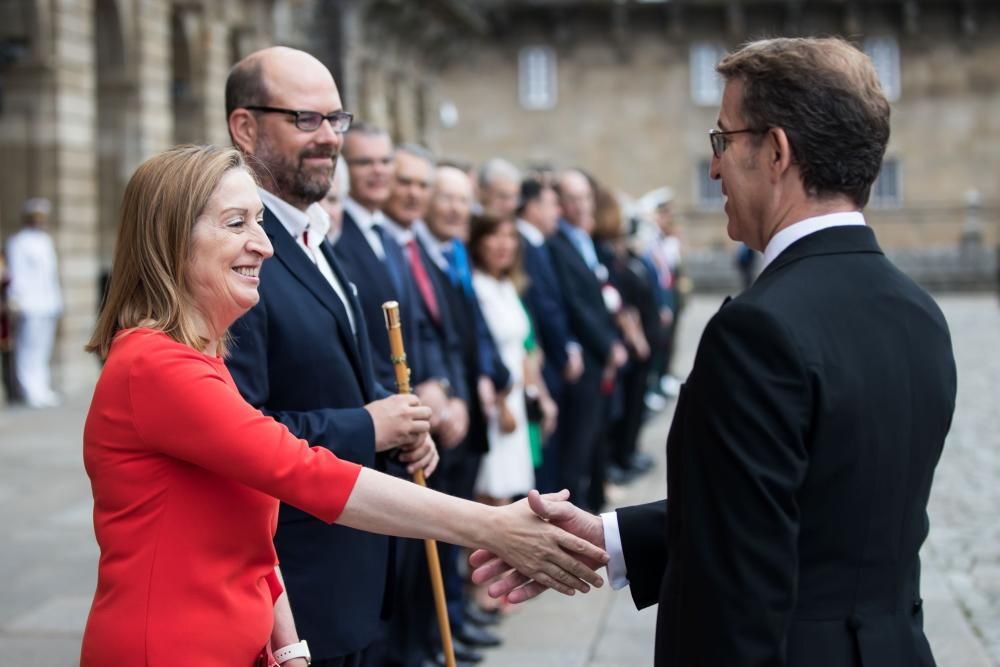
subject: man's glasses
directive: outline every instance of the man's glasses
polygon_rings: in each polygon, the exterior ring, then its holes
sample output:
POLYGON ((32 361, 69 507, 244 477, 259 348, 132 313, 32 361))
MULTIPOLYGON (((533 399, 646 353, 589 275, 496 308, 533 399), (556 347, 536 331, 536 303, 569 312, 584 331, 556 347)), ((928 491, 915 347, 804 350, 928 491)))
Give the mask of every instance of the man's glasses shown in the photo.
POLYGON ((727 135, 746 133, 760 134, 767 133, 767 129, 750 128, 728 131, 724 131, 712 128, 708 132, 713 154, 718 160, 728 145, 727 135))
POLYGON ((264 106, 248 106, 244 108, 249 110, 270 113, 280 113, 293 116, 295 125, 299 130, 310 132, 317 130, 322 124, 324 120, 328 121, 335 132, 344 133, 350 128, 353 118, 353 114, 345 111, 336 111, 325 115, 319 112, 295 110, 264 106))

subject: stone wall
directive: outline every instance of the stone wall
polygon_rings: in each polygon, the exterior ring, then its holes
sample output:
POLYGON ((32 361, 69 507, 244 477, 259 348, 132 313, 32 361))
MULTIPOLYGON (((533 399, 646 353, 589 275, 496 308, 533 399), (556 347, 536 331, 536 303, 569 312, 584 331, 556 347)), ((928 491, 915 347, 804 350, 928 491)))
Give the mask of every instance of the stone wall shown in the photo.
POLYGON ((800 14, 792 18, 786 3, 728 3, 731 8, 747 5, 741 15, 719 3, 683 2, 683 7, 702 5, 680 13, 681 4, 640 6, 618 19, 612 9, 583 3, 526 3, 516 3, 505 15, 500 15, 489 38, 478 40, 441 72, 430 107, 451 103, 458 110, 458 123, 446 128, 432 112, 427 139, 439 153, 478 162, 498 154, 521 164, 580 165, 611 186, 635 197, 665 184, 675 189, 677 208, 690 245, 701 249, 727 245, 723 211, 699 203, 699 177, 711 155, 706 133, 716 122, 717 106, 692 102, 689 50, 693 42, 706 40, 730 49, 759 34, 853 34, 859 42, 872 35, 891 35, 899 41, 901 94, 893 106, 893 132, 886 156, 899 162, 900 202, 890 207, 869 206, 868 214, 887 246, 914 248, 959 243, 969 191, 977 192, 983 209, 983 233, 987 244, 996 244, 1000 215, 1000 67, 1000 8, 994 3, 907 3, 916 10, 904 10, 904 3, 798 3, 800 14), (556 52, 558 101, 552 110, 526 110, 518 98, 518 54, 523 46, 546 45, 556 52))
POLYGON ((94 359, 82 352, 95 323, 101 277, 110 270, 122 191, 131 174, 141 161, 179 141, 227 143, 223 97, 225 76, 241 48, 248 50, 270 43, 270 37, 260 34, 258 26, 267 26, 272 2, 229 0, 36 0, 4 5, 0 38, 8 44, 25 46, 2 71, 3 100, 0 121, 0 242, 18 229, 20 204, 28 197, 45 196, 53 202, 51 229, 59 256, 66 309, 59 328, 53 364, 55 385, 67 393, 91 385, 99 367, 94 359), (186 99, 178 99, 179 84, 184 83, 186 99))

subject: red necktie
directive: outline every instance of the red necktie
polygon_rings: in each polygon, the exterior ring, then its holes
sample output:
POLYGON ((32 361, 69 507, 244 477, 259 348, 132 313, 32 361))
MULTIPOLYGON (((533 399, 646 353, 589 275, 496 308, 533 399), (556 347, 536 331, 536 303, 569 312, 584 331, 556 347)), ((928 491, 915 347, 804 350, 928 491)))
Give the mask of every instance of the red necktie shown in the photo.
POLYGON ((436 298, 430 279, 422 262, 416 239, 412 238, 407 244, 409 255, 411 271, 416 282, 417 286, 435 324, 439 323, 440 315, 436 298))
POLYGON ((309 229, 308 227, 302 232, 303 241, 307 254, 314 264, 318 264, 315 254, 312 249, 309 245, 309 229))

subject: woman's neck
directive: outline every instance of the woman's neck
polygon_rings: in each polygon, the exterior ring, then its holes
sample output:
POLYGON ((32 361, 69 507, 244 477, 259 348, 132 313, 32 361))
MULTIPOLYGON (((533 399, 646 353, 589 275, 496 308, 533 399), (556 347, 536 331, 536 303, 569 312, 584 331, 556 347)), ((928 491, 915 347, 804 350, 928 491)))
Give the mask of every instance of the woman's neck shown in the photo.
POLYGON ((206 341, 205 345, 199 351, 209 356, 218 356, 220 343, 222 336, 215 333, 207 318, 203 317, 201 313, 196 311, 193 317, 193 320, 196 331, 200 338, 206 341))

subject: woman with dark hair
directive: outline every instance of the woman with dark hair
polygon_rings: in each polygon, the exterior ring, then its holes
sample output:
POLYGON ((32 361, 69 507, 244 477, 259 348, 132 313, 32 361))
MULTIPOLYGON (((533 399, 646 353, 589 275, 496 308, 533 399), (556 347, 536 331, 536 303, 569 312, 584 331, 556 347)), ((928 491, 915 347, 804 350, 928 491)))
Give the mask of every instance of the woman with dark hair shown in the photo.
MULTIPOLYGON (((284 426, 243 401, 224 363, 229 325, 258 302, 259 269, 273 250, 260 224, 263 208, 253 177, 237 150, 183 145, 152 158, 140 166, 126 187, 113 271, 104 308, 88 348, 105 360, 84 429, 84 461, 94 496, 94 527, 100 551, 97 588, 83 639, 81 665, 243 667, 274 664, 271 647, 300 645, 277 567, 273 542, 279 499, 331 523, 403 537, 432 538, 463 545, 490 545, 530 576, 570 593, 601 581, 573 555, 604 556, 602 551, 534 516, 525 503, 500 509, 452 498, 337 458, 329 449, 294 438, 284 426)), ((307 665, 306 652, 281 661, 287 667, 307 665)))
MULTIPOLYGON (((475 216, 471 220, 469 251, 474 268, 473 286, 489 330, 511 375, 510 390, 497 398, 497 407, 488 424, 489 451, 482 461, 476 485, 477 494, 486 502, 502 505, 514 497, 524 495, 535 486, 534 468, 525 398, 526 392, 540 403, 552 403, 541 379, 530 319, 519 297, 527 282, 521 266, 519 238, 514 220, 475 216)), ((551 414, 553 404, 545 407, 551 414)))

